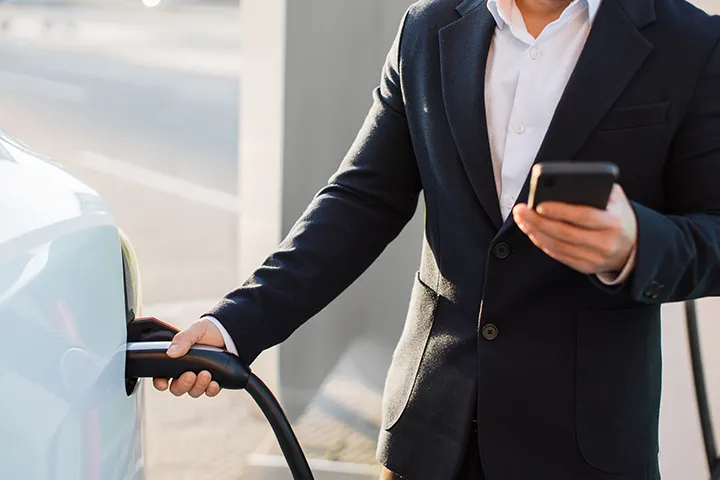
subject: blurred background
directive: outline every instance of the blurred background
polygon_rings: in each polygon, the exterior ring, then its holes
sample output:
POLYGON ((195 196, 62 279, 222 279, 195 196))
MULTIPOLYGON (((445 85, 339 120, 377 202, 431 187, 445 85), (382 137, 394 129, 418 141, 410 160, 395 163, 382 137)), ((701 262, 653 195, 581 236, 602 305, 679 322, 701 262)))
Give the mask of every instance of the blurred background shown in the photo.
MULTIPOLYGON (((184 327, 240 282, 282 237, 342 159, 364 117, 387 50, 409 0, 299 0, 292 2, 245 0, 0 0, 0 126, 35 150, 54 158, 100 192, 113 208, 119 225, 130 237, 139 257, 143 286, 144 313, 184 327), (330 79, 322 92, 313 86, 320 74, 330 79)), ((382 385, 391 354, 402 327, 411 278, 419 253, 422 226, 418 218, 359 282, 282 347, 260 357, 257 369, 279 394, 321 479, 376 479, 375 441, 379 428, 382 385)), ((263 418, 242 392, 224 392, 217 400, 177 398, 145 388, 146 470, 148 480, 289 478, 263 418)), ((675 317, 665 346, 670 390, 664 405, 677 415, 665 415, 664 433, 692 449, 681 461, 694 462, 702 472, 702 456, 679 306, 668 306, 666 316, 675 317)), ((696 0, 703 9, 720 11, 720 0, 696 0)), ((718 308, 706 301, 700 310, 706 319, 718 308)), ((720 385, 710 379, 716 405, 720 405, 720 385)), ((669 470, 679 461, 669 454, 664 466, 669 470)))
MULTIPOLYGON (((112 207, 119 225, 130 236, 140 259, 146 312, 183 326, 189 322, 238 282, 237 253, 237 180, 240 44, 238 0, 25 0, 0 2, 0 125, 37 151, 56 159, 100 192, 112 207)), ((146 402, 147 478, 240 478, 242 451, 254 448, 267 433, 264 425, 249 407, 242 395, 225 395, 217 403, 226 402, 229 413, 198 402, 171 401, 151 392, 146 402), (199 418, 203 432, 182 428, 199 418)))

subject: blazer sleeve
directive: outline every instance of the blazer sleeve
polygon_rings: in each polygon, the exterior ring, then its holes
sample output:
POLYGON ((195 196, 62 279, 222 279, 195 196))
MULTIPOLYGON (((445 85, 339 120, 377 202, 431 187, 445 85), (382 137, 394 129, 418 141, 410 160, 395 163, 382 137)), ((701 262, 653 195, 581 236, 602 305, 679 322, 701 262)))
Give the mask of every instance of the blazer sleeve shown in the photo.
POLYGON ((699 80, 685 116, 674 139, 665 169, 666 215, 636 203, 632 203, 638 222, 638 238, 635 270, 626 285, 633 300, 645 303, 660 303, 684 301, 702 297, 720 295, 720 45, 716 46, 699 80))
POLYGON ((283 341, 305 322, 325 307, 361 275, 401 231, 415 214, 421 189, 421 182, 407 124, 400 77, 400 52, 406 13, 383 67, 380 85, 374 90, 372 106, 349 152, 327 184, 315 197, 281 244, 250 277, 241 287, 231 292, 206 314, 218 320, 230 334, 242 359, 249 364, 264 350, 283 341))

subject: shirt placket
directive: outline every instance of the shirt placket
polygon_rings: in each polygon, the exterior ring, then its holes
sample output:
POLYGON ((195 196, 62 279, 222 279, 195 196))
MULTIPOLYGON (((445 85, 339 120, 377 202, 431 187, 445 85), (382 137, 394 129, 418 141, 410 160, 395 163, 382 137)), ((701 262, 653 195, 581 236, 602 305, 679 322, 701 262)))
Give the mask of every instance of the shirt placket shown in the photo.
POLYGON ((514 205, 525 181, 530 164, 533 160, 528 148, 536 131, 533 121, 532 109, 537 107, 537 102, 541 102, 541 98, 534 101, 531 94, 534 74, 538 65, 537 61, 540 57, 540 48, 537 42, 533 42, 525 51, 519 64, 517 86, 513 101, 508 125, 505 151, 502 163, 502 187, 500 201, 501 209, 504 217, 508 216, 514 205))

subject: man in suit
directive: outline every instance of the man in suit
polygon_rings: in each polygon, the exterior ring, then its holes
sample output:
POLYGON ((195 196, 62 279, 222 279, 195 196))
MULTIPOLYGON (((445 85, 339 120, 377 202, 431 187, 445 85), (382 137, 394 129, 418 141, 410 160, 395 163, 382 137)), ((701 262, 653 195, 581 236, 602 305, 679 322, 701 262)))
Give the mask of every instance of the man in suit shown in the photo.
MULTIPOLYGON (((281 342, 352 283, 399 233, 415 211, 419 194, 423 192, 427 211, 423 251, 405 325, 387 379, 378 452, 386 479, 435 480, 471 479, 504 480, 658 480, 658 415, 661 385, 660 304, 720 294, 720 116, 720 21, 680 0, 422 0, 409 8, 389 54, 367 119, 342 165, 278 248, 243 286, 231 293, 174 341, 168 355, 179 356, 197 341, 227 347, 249 363, 263 350, 281 342), (548 203, 536 213, 527 209, 528 173, 534 161, 613 161, 622 173, 607 210, 548 203)), ((156 387, 181 394, 216 396, 219 387, 206 372, 172 381, 156 379, 156 387)))

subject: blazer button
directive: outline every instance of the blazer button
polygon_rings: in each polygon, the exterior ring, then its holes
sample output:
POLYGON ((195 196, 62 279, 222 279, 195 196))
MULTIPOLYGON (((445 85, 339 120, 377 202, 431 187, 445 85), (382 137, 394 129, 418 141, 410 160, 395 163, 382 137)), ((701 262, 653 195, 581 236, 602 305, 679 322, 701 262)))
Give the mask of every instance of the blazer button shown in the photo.
POLYGON ((645 297, 652 299, 656 299, 659 298, 659 293, 665 286, 655 281, 652 281, 644 293, 645 297))
POLYGON ((659 296, 657 292, 652 289, 648 289, 644 292, 644 296, 649 299, 657 299, 659 296))
POLYGON ((501 242, 496 245, 493 250, 495 257, 499 259, 503 259, 507 258, 510 254, 510 248, 508 244, 503 242, 501 242))
POLYGON ((491 341, 497 338, 499 332, 496 326, 492 324, 486 324, 482 329, 482 336, 487 340, 491 341))

